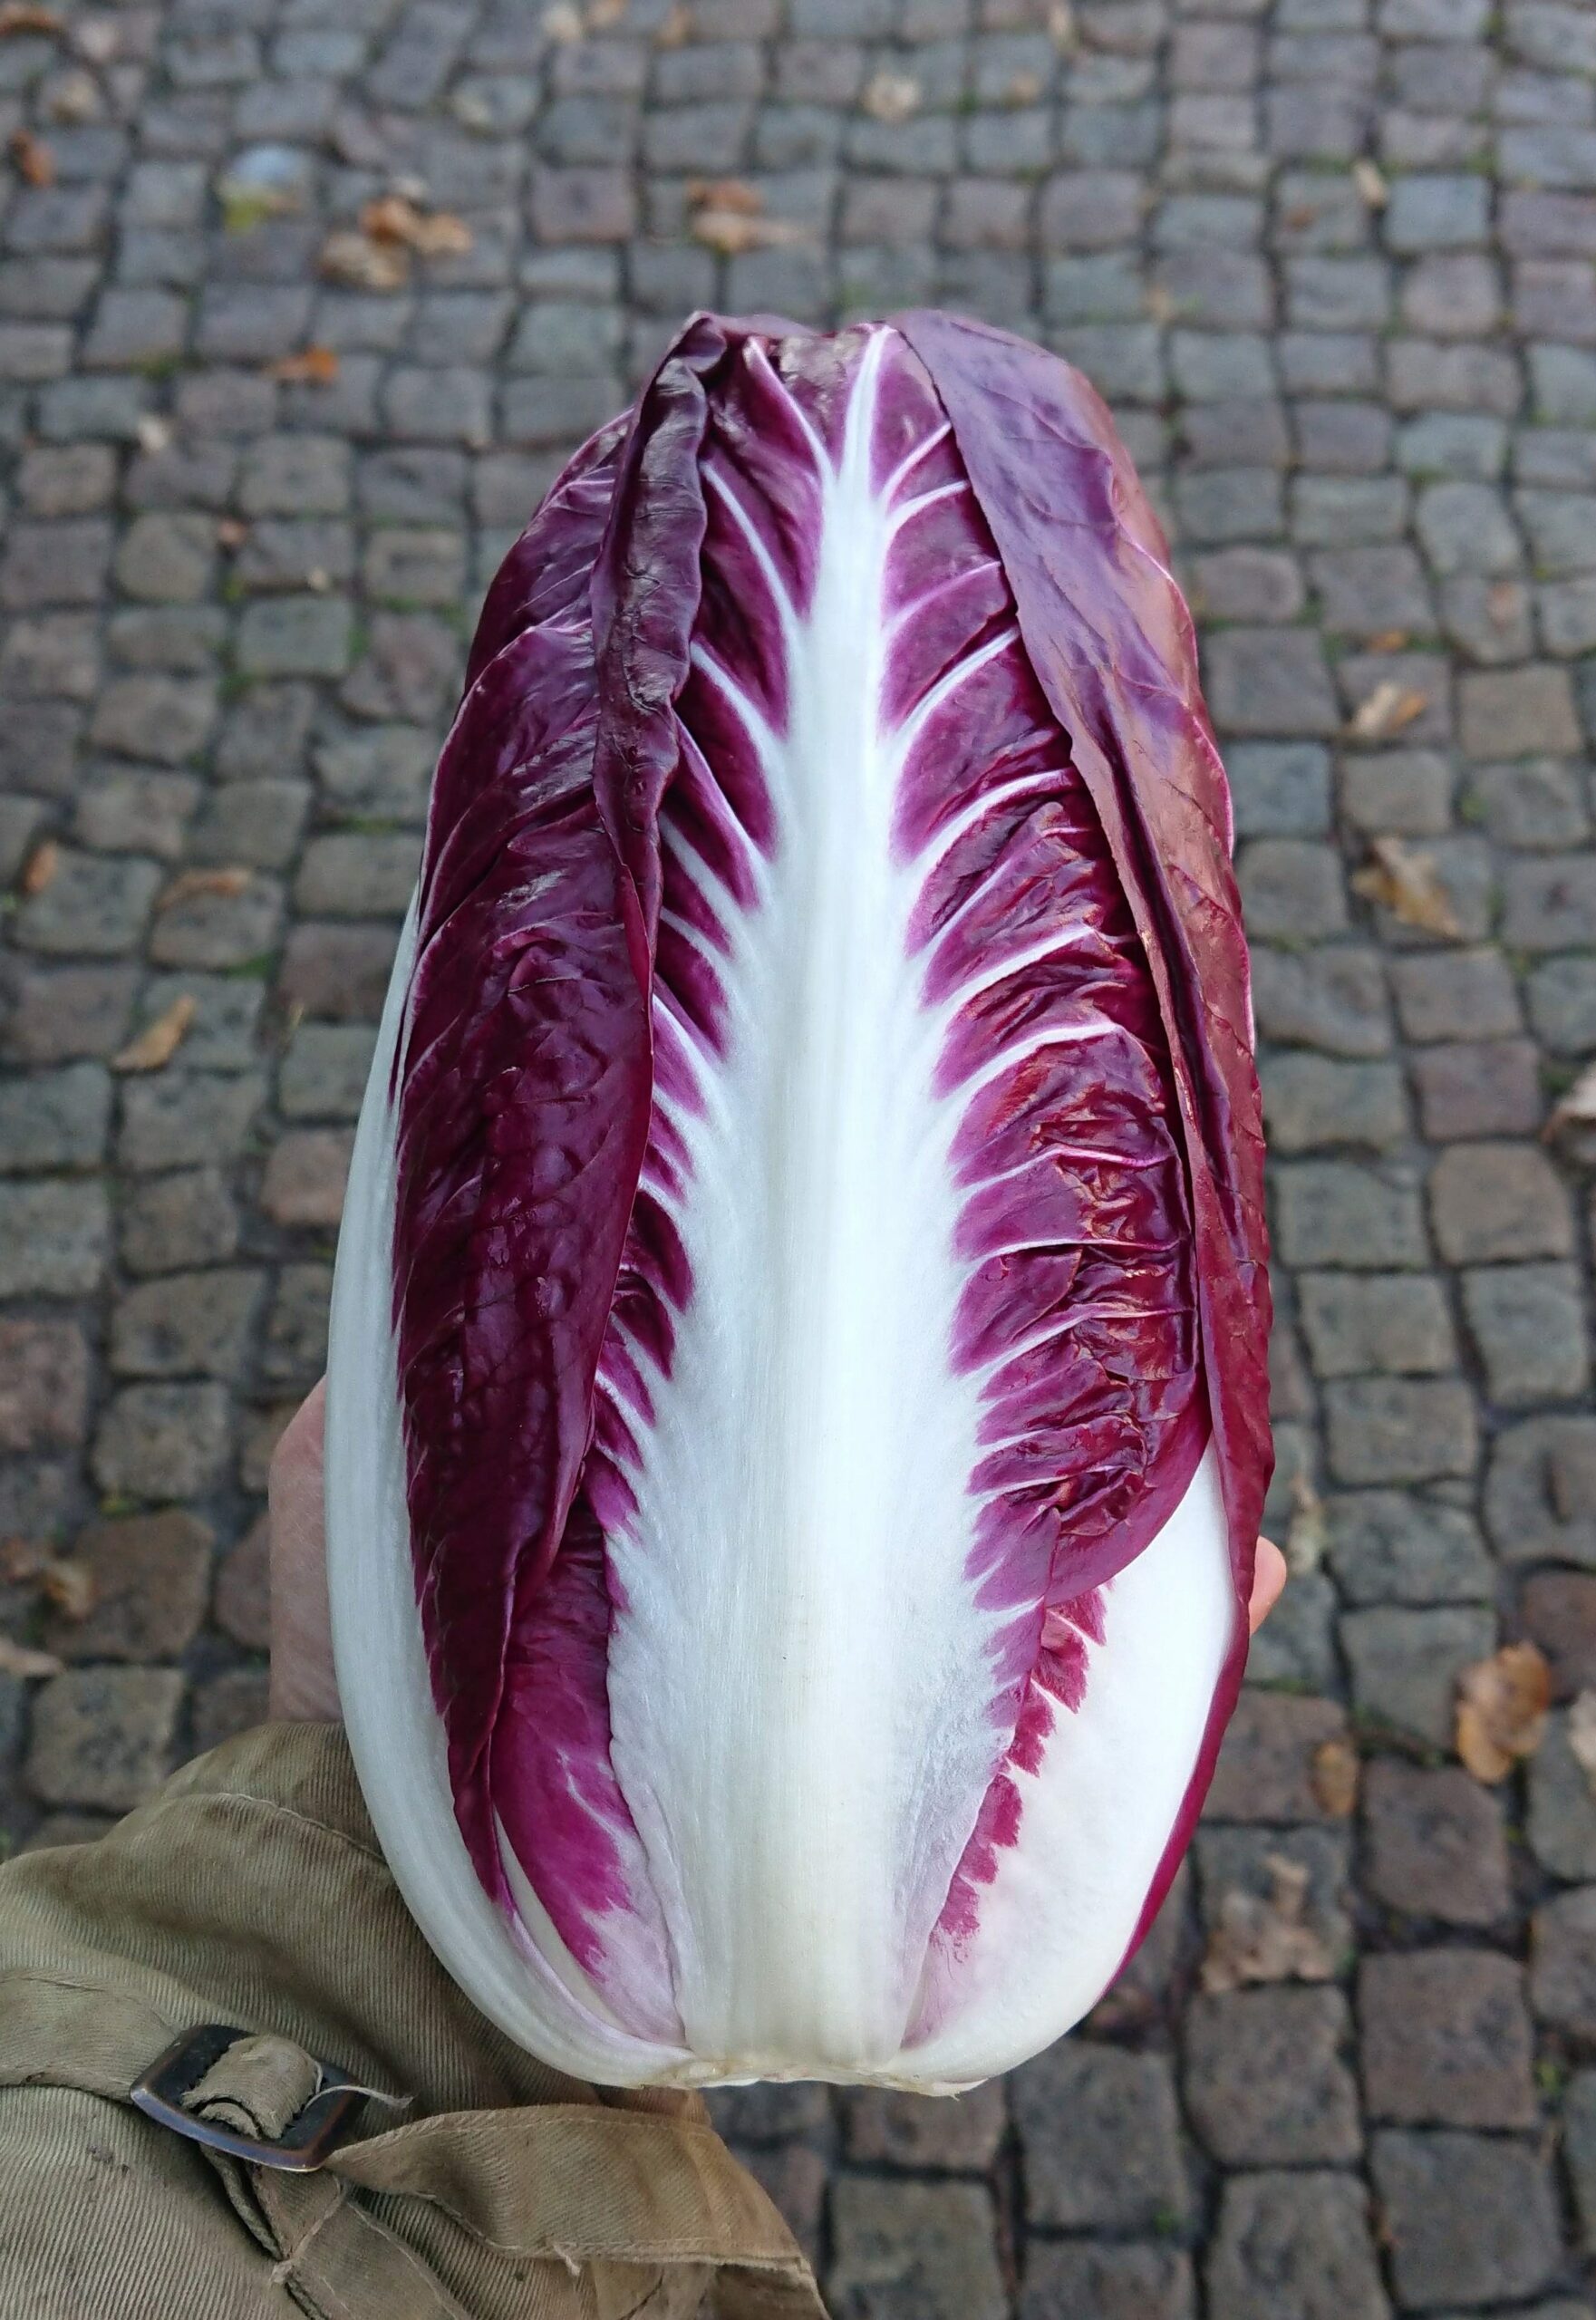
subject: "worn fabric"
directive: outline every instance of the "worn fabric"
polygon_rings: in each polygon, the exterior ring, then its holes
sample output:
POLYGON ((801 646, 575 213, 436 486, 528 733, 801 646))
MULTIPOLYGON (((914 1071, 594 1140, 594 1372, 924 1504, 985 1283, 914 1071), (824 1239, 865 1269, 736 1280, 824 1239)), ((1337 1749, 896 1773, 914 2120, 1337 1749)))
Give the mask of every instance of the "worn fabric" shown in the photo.
POLYGON ((439 1967, 401 1901, 366 1819, 342 1731, 329 1725, 264 1726, 192 1764, 100 1842, 28 1854, 0 1870, 0 2312, 46 2320, 241 2320, 306 2312, 323 2320, 825 2320, 810 2273, 771 2202, 724 2149, 696 2096, 597 2089, 566 2078, 522 2052, 478 2015, 439 1967), (315 2172, 293 2176, 208 2151, 128 2106, 131 2084, 182 2031, 213 2022, 245 2031, 183 2099, 197 2116, 244 2132, 280 2135, 317 2088, 324 2064, 369 2090, 348 2140, 315 2172))

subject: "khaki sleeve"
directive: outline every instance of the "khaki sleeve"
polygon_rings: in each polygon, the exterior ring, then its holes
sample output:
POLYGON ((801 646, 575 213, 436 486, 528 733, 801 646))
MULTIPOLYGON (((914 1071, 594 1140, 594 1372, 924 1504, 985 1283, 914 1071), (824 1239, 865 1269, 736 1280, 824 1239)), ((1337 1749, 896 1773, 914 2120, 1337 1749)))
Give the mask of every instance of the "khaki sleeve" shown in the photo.
POLYGON ((340 2320, 684 2320, 700 2310, 727 2320, 824 2320, 811 2275, 775 2209, 714 2135, 699 2098, 664 2091, 615 2093, 566 2078, 520 2051, 476 2012, 437 1964, 404 1909, 371 1833, 340 1728, 305 1725, 264 1727, 198 1761, 98 1843, 29 1854, 0 1870, 0 2308, 50 2320, 230 2320, 304 2312, 340 2320), (366 2089, 345 2137, 313 2171, 294 2172, 189 2139, 205 2130, 291 2141, 326 2067, 366 2089), (204 2027, 237 2032, 189 2090, 176 2130, 131 2107, 136 2083, 163 2052, 204 2027))

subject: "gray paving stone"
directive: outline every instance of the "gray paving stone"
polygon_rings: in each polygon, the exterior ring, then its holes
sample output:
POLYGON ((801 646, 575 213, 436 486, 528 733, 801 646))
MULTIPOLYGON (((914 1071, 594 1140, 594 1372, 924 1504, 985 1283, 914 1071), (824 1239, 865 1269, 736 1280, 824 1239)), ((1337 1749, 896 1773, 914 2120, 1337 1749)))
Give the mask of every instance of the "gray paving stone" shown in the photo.
POLYGON ((111 1234, 110 1207, 103 1184, 96 1182, 39 1180, 0 1184, 0 1293, 9 1296, 82 1297, 99 1287, 110 1252, 111 1234))
POLYGON ((1417 2310, 1527 2296, 1548 2284, 1558 2262, 1558 2237, 1549 2168, 1526 2142, 1453 2132, 1415 2133, 1388 2130, 1374 2138, 1371 2170, 1389 2237, 1394 2283, 1400 2302, 1417 2310))
POLYGON ((12 923, 12 939, 22 948, 49 956, 83 955, 113 958, 130 953, 138 942, 160 880, 160 871, 154 862, 129 857, 113 859, 64 846, 58 848, 53 872, 47 884, 22 903, 12 923))
POLYGON ((1389 2307, 1381 2286, 1365 2189, 1357 2177, 1334 2171, 1310 2170, 1235 2175, 1226 2180, 1205 2275, 1208 2310, 1215 2320, 1388 2320, 1389 2307))
POLYGON ((1589 1778, 1569 1746, 1567 1713, 1555 1710, 1548 1719, 1544 1739, 1529 1764, 1529 1805, 1527 1825, 1530 1845, 1538 1862, 1553 1875, 1572 1881, 1596 1878, 1596 1802, 1589 1778))
POLYGON ((1513 1900, 1505 1830, 1500 1800, 1458 1767, 1424 1768, 1385 1756, 1368 1765, 1362 1787, 1367 1888, 1376 1900, 1410 1916, 1463 1927, 1490 1928, 1507 1917, 1513 1900))
POLYGON ((1585 1885, 1551 1899, 1533 1913, 1531 1928, 1531 1999, 1538 2019, 1588 2042, 1596 2030, 1596 1887, 1585 1885))
POLYGON ((1333 1493, 1326 1503, 1327 1552, 1337 1583, 1352 1603, 1403 1602, 1412 1604, 1485 1600, 1494 1589, 1492 1565, 1475 1516, 1463 1509, 1415 1492, 1369 1490, 1333 1493))
POLYGON ((1580 1276, 1572 1264, 1498 1265, 1464 1272, 1460 1288, 1466 1325, 1483 1363, 1490 1397, 1504 1407, 1520 1407, 1581 1396, 1591 1382, 1586 1323, 1580 1276))
POLYGON ((835 2189, 833 2210, 834 2253, 827 2282, 836 2311, 854 2320, 1001 2320, 1008 2302, 993 2245, 994 2217, 990 2192, 978 2183, 919 2184, 845 2177, 835 2189))
POLYGON ((1025 2152, 1026 2209, 1030 2222, 1049 2228, 1145 2231, 1185 2219, 1190 2199, 1182 2157, 1172 2074, 1163 2059, 1074 2039, 1023 2065, 1010 2081, 1011 2103, 1025 2152))
POLYGON ((1337 1379, 1327 1386, 1324 1396, 1330 1469, 1337 1482, 1352 1484, 1420 1483, 1447 1476, 1469 1476, 1474 1471, 1479 1448, 1473 1399, 1460 1378, 1376 1378, 1337 1379))
POLYGON ((1441 1155, 1430 1174, 1430 1211, 1441 1254, 1454 1263, 1570 1255, 1572 1251, 1572 1223, 1565 1192, 1547 1157, 1533 1146, 1505 1144, 1456 1144, 1441 1155))
POLYGON ((1366 2102, 1372 2116, 1402 2123, 1484 2128, 1530 2128, 1537 2122, 1538 2108, 1532 2072, 1533 2044, 1522 1967, 1488 1950, 1435 1949, 1366 1958, 1360 1966, 1358 1985, 1360 2068, 1366 2102))
POLYGON ((1190 2259, 1183 2251, 1106 2241, 1034 2242, 1023 2279, 1020 2306, 1020 2320, 1076 2320, 1076 2315, 1090 2312, 1098 2320, 1193 2320, 1195 2306, 1190 2259))
POLYGON ((1449 1749, 1453 1742, 1457 1678, 1467 1668, 1490 1655, 1497 1640, 1495 1615, 1486 1610, 1458 1606, 1419 1609, 1381 1604, 1344 1613, 1340 1624, 1340 1642, 1349 1668, 1354 1709, 1373 1725, 1413 1734, 1435 1748, 1449 1749))
POLYGON ((36 1698, 26 1778, 34 1793, 46 1804, 87 1806, 120 1812, 145 1801, 156 1791, 169 1767, 184 1688, 183 1677, 177 1671, 141 1668, 73 1669, 50 1680, 36 1698))
POLYGON ((1352 2030, 1345 1996, 1335 1987, 1279 1987, 1195 1997, 1185 2021, 1183 2090, 1187 2112, 1206 2150, 1225 2167, 1333 2163, 1357 2160, 1361 2148, 1357 2088, 1344 2057, 1352 2030))
POLYGON ((129 1272, 137 1275, 178 1271, 187 1265, 223 1264, 237 1253, 239 1236, 239 1216, 222 1174, 215 1168, 201 1167, 135 1178, 128 1187, 120 1213, 120 1252, 129 1272))

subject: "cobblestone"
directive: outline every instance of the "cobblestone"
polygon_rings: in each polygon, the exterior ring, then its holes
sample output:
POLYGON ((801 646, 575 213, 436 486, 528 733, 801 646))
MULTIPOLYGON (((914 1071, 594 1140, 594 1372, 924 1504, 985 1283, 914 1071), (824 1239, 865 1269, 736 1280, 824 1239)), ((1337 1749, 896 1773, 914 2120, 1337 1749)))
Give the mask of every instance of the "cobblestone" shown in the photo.
MULTIPOLYGON (((37 41, 0 44, 0 111, 52 146, 56 184, 13 188, 0 224, 0 438, 11 469, 0 532, 0 874, 15 884, 0 948, 0 1528, 66 1542, 102 1581, 90 1621, 50 1627, 70 1673, 0 1708, 7 1831, 119 1810, 168 1764, 261 1712, 265 1455, 323 1354, 329 1248, 348 1146, 476 595, 581 430, 608 416, 691 307, 765 305, 816 319, 941 300, 1048 340, 1093 372, 1172 525, 1233 786, 1271 1133, 1280 1474, 1269 1512, 1310 1561, 1259 1648, 1184 1881, 1086 2039, 954 2105, 806 2088, 735 2097, 720 2115, 821 2261, 839 2314, 1132 2320, 1383 2320, 1390 2308, 1572 2320, 1590 2286, 1561 2256, 1536 2136, 1558 2074, 1596 2034, 1589 1967, 1596 1803, 1568 1742, 1568 1702, 1595 1677, 1596 1423, 1589 1415, 1589 1136, 1543 1133, 1552 1106, 1596 1050, 1596 868, 1587 747, 1596 737, 1596 47, 1586 10, 1543 0, 715 0, 579 10, 581 38, 551 41, 541 9, 164 0, 122 11, 97 118, 57 119, 60 73, 37 41), (1457 1666, 1522 1633, 1547 1649, 1558 1698, 1541 1750, 1497 1791, 1445 1763, 1457 1666), (475 240, 386 295, 318 281, 319 249, 372 192, 416 174, 475 240), (1272 1907, 1285 1861, 1333 1978, 1194 1996, 1197 1955, 1236 1892, 1272 1907), (721 259, 692 234, 687 178, 741 177, 802 242, 721 259), (1360 891, 1372 844, 1396 838, 1432 865, 1457 931, 1417 929, 1360 891), (293 153, 294 213, 249 223, 247 189, 266 147, 293 153), (181 999, 194 1012, 169 1063, 142 1073, 116 1060, 181 999), (1356 1988, 1371 2143, 1351 2104, 1343 1991, 1356 1988), (337 357, 324 385, 270 375, 310 344, 337 357), (882 72, 918 84, 906 119, 878 118, 882 72), (1517 1959, 1531 1958, 1533 2077, 1517 1959)), ((1596 2101, 1576 2074, 1564 2110, 1573 2228, 1596 2234, 1596 2101)))

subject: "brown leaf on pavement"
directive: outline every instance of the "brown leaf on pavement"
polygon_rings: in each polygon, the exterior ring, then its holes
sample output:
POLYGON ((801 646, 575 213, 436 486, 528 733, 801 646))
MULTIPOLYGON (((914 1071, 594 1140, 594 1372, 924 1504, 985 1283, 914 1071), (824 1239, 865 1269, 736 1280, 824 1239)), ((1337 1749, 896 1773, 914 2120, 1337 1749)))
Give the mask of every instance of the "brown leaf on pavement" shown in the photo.
POLYGON ((763 217, 763 195, 755 188, 738 179, 690 179, 685 190, 692 213, 690 229, 695 240, 724 256, 737 256, 754 249, 801 245, 812 238, 810 229, 797 221, 763 217))
POLYGON ((73 1560, 54 1555, 46 1545, 21 1537, 11 1537, 0 1548, 0 1577, 9 1585, 34 1585, 64 1617, 75 1621, 86 1618, 95 1600, 95 1580, 88 1566, 73 1560))
POLYGON ((472 247, 472 233, 463 219, 447 211, 425 212, 404 195, 392 193, 367 204, 360 212, 360 231, 369 241, 382 246, 399 246, 423 256, 466 254, 472 247))
POLYGON ((19 880, 20 890, 25 896, 34 896, 44 891, 53 880, 59 867, 60 849, 55 840, 47 838, 35 847, 29 857, 19 880))
POLYGON ((1349 737, 1363 741, 1385 740, 1413 723, 1429 704, 1429 695, 1416 688, 1406 688, 1387 678, 1376 685, 1353 713, 1348 728, 1349 737))
POLYGON ((1513 1643, 1465 1670, 1459 1678, 1456 1733, 1457 1753, 1468 1771, 1478 1780, 1492 1785, 1504 1779, 1517 1761, 1533 1754, 1542 1744, 1552 1692, 1551 1670, 1543 1655, 1533 1642, 1513 1643))
POLYGON ((1370 840, 1370 863, 1352 876, 1353 891, 1388 909, 1406 924, 1450 939, 1458 939, 1462 931, 1448 896, 1428 856, 1409 847, 1399 837, 1381 836, 1370 840))
POLYGON ((410 276, 410 252, 401 245, 379 244, 360 232, 345 230, 333 233, 323 246, 318 263, 322 277, 341 285, 382 294, 396 292, 405 286, 410 276))
POLYGON ((1356 1808, 1361 1768, 1354 1743, 1345 1736, 1335 1736, 1322 1741, 1313 1752, 1310 1772, 1310 1783, 1323 1810, 1336 1819, 1349 1818, 1356 1808))
POLYGON ((1596 1064, 1591 1064, 1581 1071, 1555 1105, 1542 1131, 1543 1139, 1552 1140, 1564 1128, 1587 1126, 1596 1122, 1596 1064))
POLYGON ((179 994, 145 1030, 121 1049, 113 1058, 112 1068, 124 1072, 144 1072, 162 1068, 174 1056, 191 1026, 197 1011, 197 1001, 190 994, 179 994))
POLYGON ((1324 1503, 1308 1475, 1300 1472, 1292 1479, 1293 1508, 1285 1534, 1284 1550, 1289 1572, 1295 1577, 1308 1576, 1320 1569, 1328 1543, 1328 1524, 1324 1503))
POLYGON ((194 868, 179 873, 162 892, 156 904, 157 912, 164 912, 189 899, 207 894, 234 899, 247 889, 252 873, 245 866, 227 866, 217 868, 194 868))
POLYGON ((331 384, 337 379, 340 366, 338 354, 333 350, 323 345, 314 345, 278 360, 268 366, 268 375, 284 383, 331 384))
POLYGON ((1231 1991, 1248 1985, 1288 1980, 1323 1981, 1334 1978, 1338 1964, 1321 1938, 1303 1919, 1310 1874, 1306 1866, 1272 1853, 1265 1861, 1272 1889, 1267 1899, 1240 1888, 1229 1888, 1220 1900, 1216 1924, 1200 1968, 1201 1986, 1211 1995, 1231 1991))
POLYGON ((57 11, 48 6, 30 4, 30 0, 5 0, 0 6, 0 38, 35 34, 53 38, 65 31, 64 20, 57 11))
POLYGON ((1369 209, 1380 210, 1387 207, 1390 197, 1388 184, 1377 164, 1365 156, 1354 162, 1351 174, 1360 197, 1369 209))
POLYGON ((94 1604, 97 1591, 93 1574, 86 1565, 67 1558, 49 1558, 39 1573, 42 1591, 55 1610, 70 1621, 80 1622, 87 1618, 94 1604))
POLYGON ((921 83, 911 75, 883 70, 875 74, 866 87, 861 101, 864 110, 879 122, 895 124, 910 119, 919 109, 923 92, 921 83))
POLYGON ((22 1679, 47 1677, 63 1673, 64 1663, 53 1654, 20 1645, 8 1637, 0 1634, 0 1673, 22 1679))
POLYGON ((8 151, 18 174, 28 186, 43 188, 53 185, 57 174, 53 152, 44 141, 25 127, 18 127, 9 140, 8 151))

